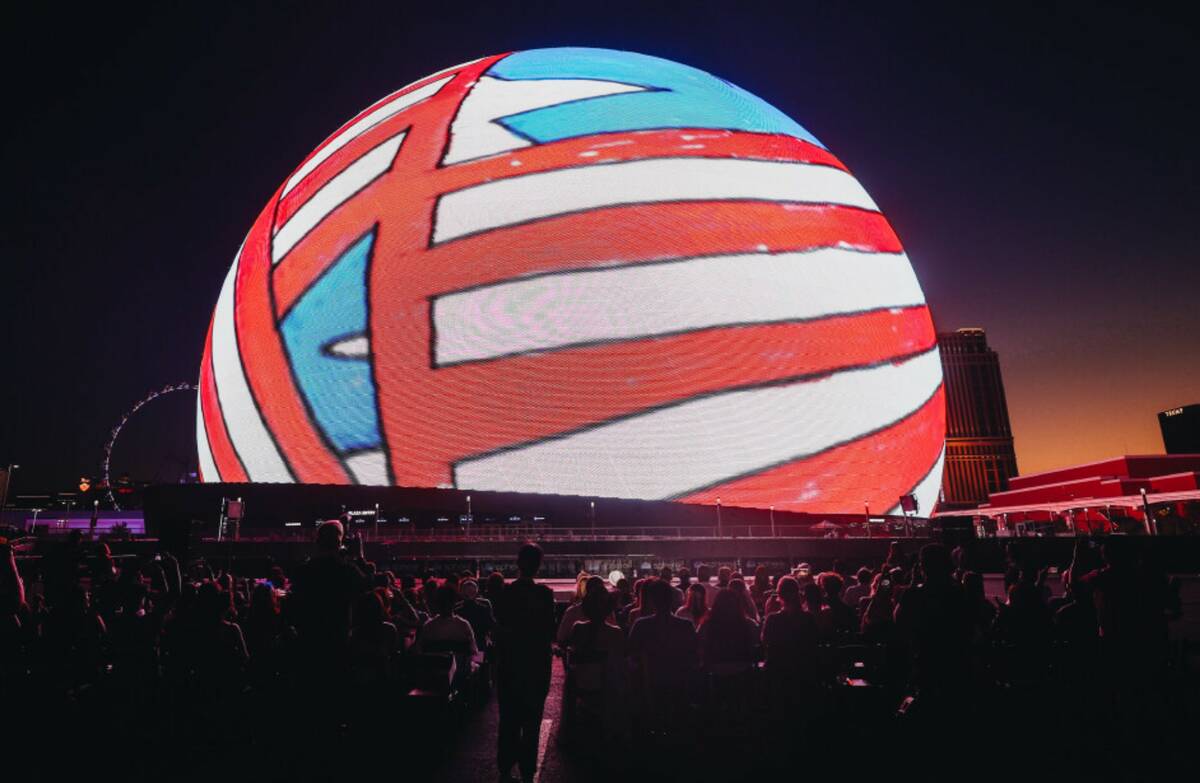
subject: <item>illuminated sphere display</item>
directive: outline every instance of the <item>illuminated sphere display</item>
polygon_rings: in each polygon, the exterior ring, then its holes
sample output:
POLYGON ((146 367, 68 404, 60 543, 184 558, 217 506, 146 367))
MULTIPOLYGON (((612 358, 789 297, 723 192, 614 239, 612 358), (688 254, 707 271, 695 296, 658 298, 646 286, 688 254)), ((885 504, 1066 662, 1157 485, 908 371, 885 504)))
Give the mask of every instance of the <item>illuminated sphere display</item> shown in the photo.
POLYGON ((197 425, 201 472, 205 481, 385 484, 680 501, 816 512, 888 512, 907 493, 916 493, 922 514, 932 511, 943 471, 944 397, 934 330, 921 288, 895 233, 863 187, 810 132, 749 92, 694 68, 649 56, 601 49, 557 48, 496 55, 438 72, 379 100, 337 130, 289 175, 254 222, 224 282, 203 352, 197 425))

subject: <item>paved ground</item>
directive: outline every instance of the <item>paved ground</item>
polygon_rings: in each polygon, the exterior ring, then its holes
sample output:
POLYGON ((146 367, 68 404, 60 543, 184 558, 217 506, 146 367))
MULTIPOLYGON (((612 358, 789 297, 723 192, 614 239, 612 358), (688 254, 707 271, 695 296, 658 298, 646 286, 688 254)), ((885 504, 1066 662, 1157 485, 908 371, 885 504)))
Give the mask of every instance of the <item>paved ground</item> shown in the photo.
MULTIPOLYGON (((450 781, 490 781, 498 778, 496 758, 498 719, 497 706, 494 695, 483 708, 470 712, 465 722, 460 740, 453 749, 451 758, 435 778, 450 781)), ((561 661, 555 660, 550 694, 547 699, 540 740, 539 767, 535 780, 547 782, 587 780, 586 772, 559 750, 556 740, 561 712, 562 687, 564 676, 561 661)))

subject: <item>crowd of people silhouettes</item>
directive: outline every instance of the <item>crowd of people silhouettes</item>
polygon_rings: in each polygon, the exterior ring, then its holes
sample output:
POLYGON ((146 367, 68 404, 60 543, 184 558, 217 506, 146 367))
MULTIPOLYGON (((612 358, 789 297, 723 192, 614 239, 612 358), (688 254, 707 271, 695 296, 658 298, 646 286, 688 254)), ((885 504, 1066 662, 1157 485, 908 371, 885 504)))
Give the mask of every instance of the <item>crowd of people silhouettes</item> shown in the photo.
MULTIPOLYGON (((104 544, 85 546, 76 536, 19 566, 11 545, 0 542, 0 690, 8 720, 27 726, 88 726, 107 737, 113 728, 199 756, 205 748, 290 742, 298 758, 316 759, 331 735, 384 736, 401 713, 426 740, 445 736, 444 692, 431 699, 420 661, 444 661, 443 684, 482 701, 494 690, 498 712, 497 764, 501 780, 534 779, 557 653, 564 669, 559 740, 606 763, 695 747, 696 738, 716 739, 711 747, 685 752, 695 760, 723 748, 733 757, 778 759, 799 748, 847 751, 847 725, 856 741, 874 731, 900 738, 906 726, 947 732, 970 745, 966 726, 1009 725, 1069 704, 1078 721, 1069 736, 1103 757, 1089 738, 1117 726, 1140 732, 1171 714, 1169 622, 1181 612, 1176 586, 1129 542, 1114 537, 1095 549, 1080 540, 1058 596, 1048 588, 1048 570, 1011 558, 1001 599, 988 599, 982 574, 971 569, 969 548, 926 544, 916 556, 894 545, 883 563, 816 570, 803 563, 781 574, 760 565, 748 579, 730 566, 669 569, 615 583, 581 572, 570 600, 556 606, 553 590, 537 582, 542 550, 528 543, 517 552, 517 578, 466 573, 396 577, 365 559, 361 540, 345 541, 340 522, 320 524, 312 556, 290 566, 271 566, 261 578, 238 577, 170 556, 115 559, 104 544), (313 747, 297 747, 294 721, 313 732, 313 747), (397 713, 406 699, 417 707, 397 713)), ((319 768, 292 768, 298 778, 319 768)))

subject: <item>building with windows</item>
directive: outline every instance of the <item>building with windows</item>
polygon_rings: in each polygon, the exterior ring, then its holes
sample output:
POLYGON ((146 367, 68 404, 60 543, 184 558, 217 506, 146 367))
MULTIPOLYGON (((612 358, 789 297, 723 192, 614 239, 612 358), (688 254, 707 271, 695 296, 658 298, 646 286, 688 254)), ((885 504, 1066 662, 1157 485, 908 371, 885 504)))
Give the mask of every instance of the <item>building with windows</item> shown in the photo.
POLYGON ((939 333, 938 338, 946 392, 946 454, 942 485, 941 509, 970 508, 987 501, 989 494, 1007 490, 1009 479, 1017 474, 1016 458, 998 355, 988 346, 985 331, 979 328, 964 328, 948 333, 939 333))

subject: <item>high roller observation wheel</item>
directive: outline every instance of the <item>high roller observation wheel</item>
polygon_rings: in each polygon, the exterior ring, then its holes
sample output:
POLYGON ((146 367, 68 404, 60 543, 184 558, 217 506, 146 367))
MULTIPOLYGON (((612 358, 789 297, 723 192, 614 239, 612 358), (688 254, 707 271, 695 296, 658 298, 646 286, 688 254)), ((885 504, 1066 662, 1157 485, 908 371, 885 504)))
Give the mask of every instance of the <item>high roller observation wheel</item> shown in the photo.
POLYGON ((113 449, 122 430, 130 418, 146 405, 155 399, 174 392, 185 391, 198 392, 198 385, 191 383, 180 383, 172 385, 165 385, 160 389, 152 391, 128 410, 112 430, 104 449, 104 456, 102 464, 102 477, 106 488, 107 498, 114 510, 121 510, 114 496, 110 476, 110 462, 113 449))

